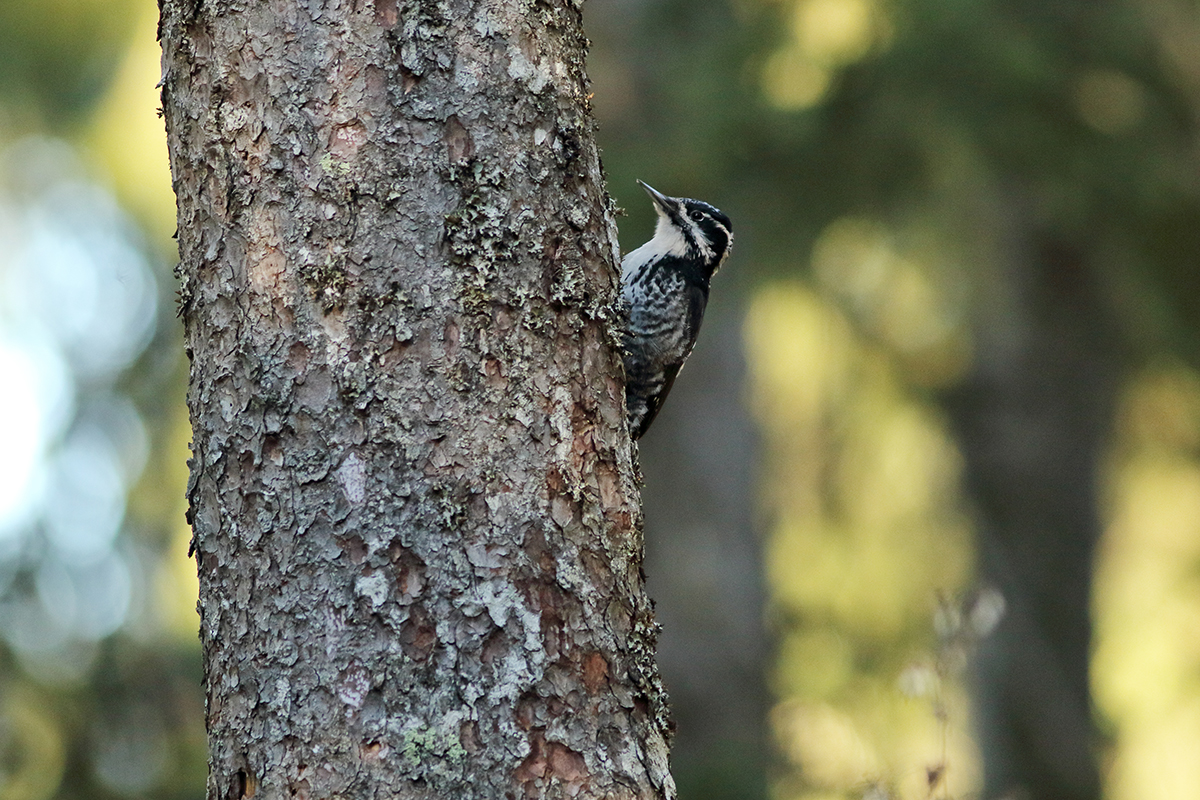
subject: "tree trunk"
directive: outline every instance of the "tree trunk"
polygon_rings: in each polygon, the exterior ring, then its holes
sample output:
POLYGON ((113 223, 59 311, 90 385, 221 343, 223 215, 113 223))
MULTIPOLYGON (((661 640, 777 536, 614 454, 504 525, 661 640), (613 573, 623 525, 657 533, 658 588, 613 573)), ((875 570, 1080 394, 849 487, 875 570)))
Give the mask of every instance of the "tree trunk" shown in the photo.
POLYGON ((984 762, 984 797, 1036 800, 1098 800, 1101 794, 1089 689, 1091 575, 1096 544, 1100 535, 1098 480, 1118 383, 1118 356, 1100 288, 1085 246, 1035 231, 1027 205, 1010 195, 1011 219, 995 218, 986 228, 1001 231, 1001 259, 982 292, 988 299, 975 333, 975 372, 946 402, 962 448, 967 488, 978 515, 980 580, 1002 592, 1008 611, 995 632, 981 643, 974 670, 975 721, 984 762))
POLYGON ((164 53, 163 101, 179 215, 181 307, 192 364, 189 397, 194 440, 188 496, 198 561, 210 752, 209 798, 671 797, 665 700, 654 659, 656 626, 643 591, 640 517, 614 332, 616 238, 588 109, 579 0, 359 0, 340 2, 164 0, 160 30, 164 53))

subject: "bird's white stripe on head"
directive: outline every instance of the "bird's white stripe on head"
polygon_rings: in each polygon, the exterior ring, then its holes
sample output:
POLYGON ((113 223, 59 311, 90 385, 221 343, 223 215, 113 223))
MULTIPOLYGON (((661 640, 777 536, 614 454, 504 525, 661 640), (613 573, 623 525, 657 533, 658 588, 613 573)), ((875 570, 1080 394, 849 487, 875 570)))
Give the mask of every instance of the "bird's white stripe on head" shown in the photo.
POLYGON ((699 251, 699 254, 706 260, 711 260, 715 254, 708 240, 706 235, 696 222, 687 216, 682 217, 690 230, 692 240, 699 251))
POLYGON ((714 267, 713 272, 715 274, 728 258, 732 250, 734 238, 731 230, 730 230, 718 220, 714 220, 718 228, 725 233, 726 239, 726 244, 717 263, 714 267))

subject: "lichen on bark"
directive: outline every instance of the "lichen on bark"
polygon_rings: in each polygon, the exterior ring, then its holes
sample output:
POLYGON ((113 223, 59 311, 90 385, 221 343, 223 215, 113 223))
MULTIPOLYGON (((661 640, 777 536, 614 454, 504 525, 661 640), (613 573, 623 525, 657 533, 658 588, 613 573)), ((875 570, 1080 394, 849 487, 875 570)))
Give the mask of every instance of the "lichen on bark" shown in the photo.
POLYGON ((640 511, 613 322, 617 283, 615 229, 589 115, 579 3, 566 0, 370 0, 244 4, 227 0, 163 0, 163 100, 179 217, 181 308, 192 365, 189 395, 193 434, 189 504, 197 551, 211 755, 208 797, 670 797, 666 705, 654 660, 656 626, 643 589, 640 511))

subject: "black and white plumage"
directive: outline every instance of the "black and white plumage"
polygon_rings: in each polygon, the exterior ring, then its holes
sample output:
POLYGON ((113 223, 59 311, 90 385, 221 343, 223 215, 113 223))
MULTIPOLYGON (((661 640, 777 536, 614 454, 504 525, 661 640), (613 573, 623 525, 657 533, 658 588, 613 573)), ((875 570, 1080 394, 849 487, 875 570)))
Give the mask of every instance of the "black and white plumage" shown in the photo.
POLYGON ((633 439, 641 438, 656 416, 695 343, 708 299, 710 279, 728 257, 732 243, 732 227, 728 217, 710 204, 693 199, 669 197, 638 180, 653 201, 658 217, 653 239, 624 256, 622 263, 622 301, 627 315, 623 339, 628 424, 633 439))

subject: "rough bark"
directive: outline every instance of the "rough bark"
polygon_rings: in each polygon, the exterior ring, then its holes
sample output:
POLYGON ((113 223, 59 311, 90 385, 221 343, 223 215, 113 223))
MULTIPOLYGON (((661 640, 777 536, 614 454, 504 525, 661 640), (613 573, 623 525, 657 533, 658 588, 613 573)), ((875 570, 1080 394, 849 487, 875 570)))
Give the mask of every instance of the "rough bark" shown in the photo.
POLYGON ((163 101, 179 215, 181 308, 192 365, 189 393, 193 438, 189 500, 198 562, 210 756, 209 797, 671 797, 665 701, 654 660, 656 627, 642 589, 640 517, 612 319, 617 239, 589 118, 579 0, 279 0, 251 4, 222 0, 164 0, 160 30, 164 53, 163 101))
POLYGON ((1118 356, 1106 306, 1086 246, 1036 231, 1026 204, 1012 199, 1010 216, 996 219, 1003 255, 986 285, 987 302, 976 330, 974 371, 967 383, 946 399, 964 457, 966 485, 977 512, 980 580, 1002 591, 1008 611, 996 631, 982 642, 973 670, 975 722, 984 763, 984 797, 1010 797, 1031 800, 1097 800, 1101 794, 1089 686, 1091 578, 1095 549, 1100 533, 1098 481, 1118 383, 1118 356))

